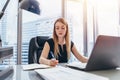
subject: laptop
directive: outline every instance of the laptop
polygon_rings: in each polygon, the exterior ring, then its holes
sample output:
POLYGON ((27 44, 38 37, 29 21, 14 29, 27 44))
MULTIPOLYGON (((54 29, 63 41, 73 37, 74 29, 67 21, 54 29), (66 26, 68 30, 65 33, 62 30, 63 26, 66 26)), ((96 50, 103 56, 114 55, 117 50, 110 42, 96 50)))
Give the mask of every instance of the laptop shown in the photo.
POLYGON ((88 63, 85 64, 81 66, 80 61, 78 64, 74 63, 75 64, 69 64, 67 65, 68 67, 77 69, 81 70, 90 71, 99 70, 114 69, 120 66, 120 37, 113 36, 99 35, 97 38, 96 42, 94 46, 91 54, 89 58, 88 63))

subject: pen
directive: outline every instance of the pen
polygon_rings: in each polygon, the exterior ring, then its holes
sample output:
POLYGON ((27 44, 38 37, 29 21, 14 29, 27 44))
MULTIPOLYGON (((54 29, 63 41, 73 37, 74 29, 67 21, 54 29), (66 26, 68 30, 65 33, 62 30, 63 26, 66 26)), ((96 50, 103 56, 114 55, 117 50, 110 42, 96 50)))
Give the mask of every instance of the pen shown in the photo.
POLYGON ((51 50, 50 53, 52 57, 52 59, 56 59, 53 52, 51 50))
POLYGON ((56 60, 56 58, 53 52, 51 51, 50 50, 51 57, 52 55, 51 61, 52 59, 52 64, 55 66, 57 66, 58 62, 58 60, 56 60))

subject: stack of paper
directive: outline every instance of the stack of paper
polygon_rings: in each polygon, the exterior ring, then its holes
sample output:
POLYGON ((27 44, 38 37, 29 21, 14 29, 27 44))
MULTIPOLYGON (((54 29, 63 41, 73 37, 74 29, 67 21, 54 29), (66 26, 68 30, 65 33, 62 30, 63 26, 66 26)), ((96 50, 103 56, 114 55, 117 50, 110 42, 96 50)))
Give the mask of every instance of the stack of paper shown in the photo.
POLYGON ((43 69, 52 67, 47 65, 41 64, 29 64, 27 65, 22 65, 23 69, 23 70, 27 70, 38 69, 43 69))
POLYGON ((81 71, 79 71, 72 69, 64 67, 59 66, 55 67, 46 69, 39 69, 35 70, 37 73, 41 75, 44 79, 49 80, 108 80, 110 79, 100 76, 96 75, 81 71))

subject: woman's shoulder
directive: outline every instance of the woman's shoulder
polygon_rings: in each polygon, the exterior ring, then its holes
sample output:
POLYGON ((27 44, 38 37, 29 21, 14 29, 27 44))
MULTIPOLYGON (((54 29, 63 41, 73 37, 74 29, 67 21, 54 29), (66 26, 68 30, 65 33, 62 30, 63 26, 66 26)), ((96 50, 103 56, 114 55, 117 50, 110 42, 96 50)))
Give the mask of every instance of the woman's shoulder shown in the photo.
POLYGON ((53 38, 49 38, 47 41, 53 42, 53 38))
POLYGON ((49 45, 53 45, 54 43, 53 38, 49 38, 47 41, 49 45))

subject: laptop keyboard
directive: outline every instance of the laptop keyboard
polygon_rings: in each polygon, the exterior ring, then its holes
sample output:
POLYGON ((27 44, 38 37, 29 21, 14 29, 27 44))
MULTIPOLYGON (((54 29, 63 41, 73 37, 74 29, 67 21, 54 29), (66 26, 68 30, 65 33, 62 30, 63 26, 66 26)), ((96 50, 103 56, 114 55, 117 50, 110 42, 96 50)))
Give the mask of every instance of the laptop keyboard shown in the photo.
POLYGON ((74 67, 83 69, 86 68, 87 63, 75 62, 71 62, 73 63, 68 63, 67 66, 70 67, 74 67))

